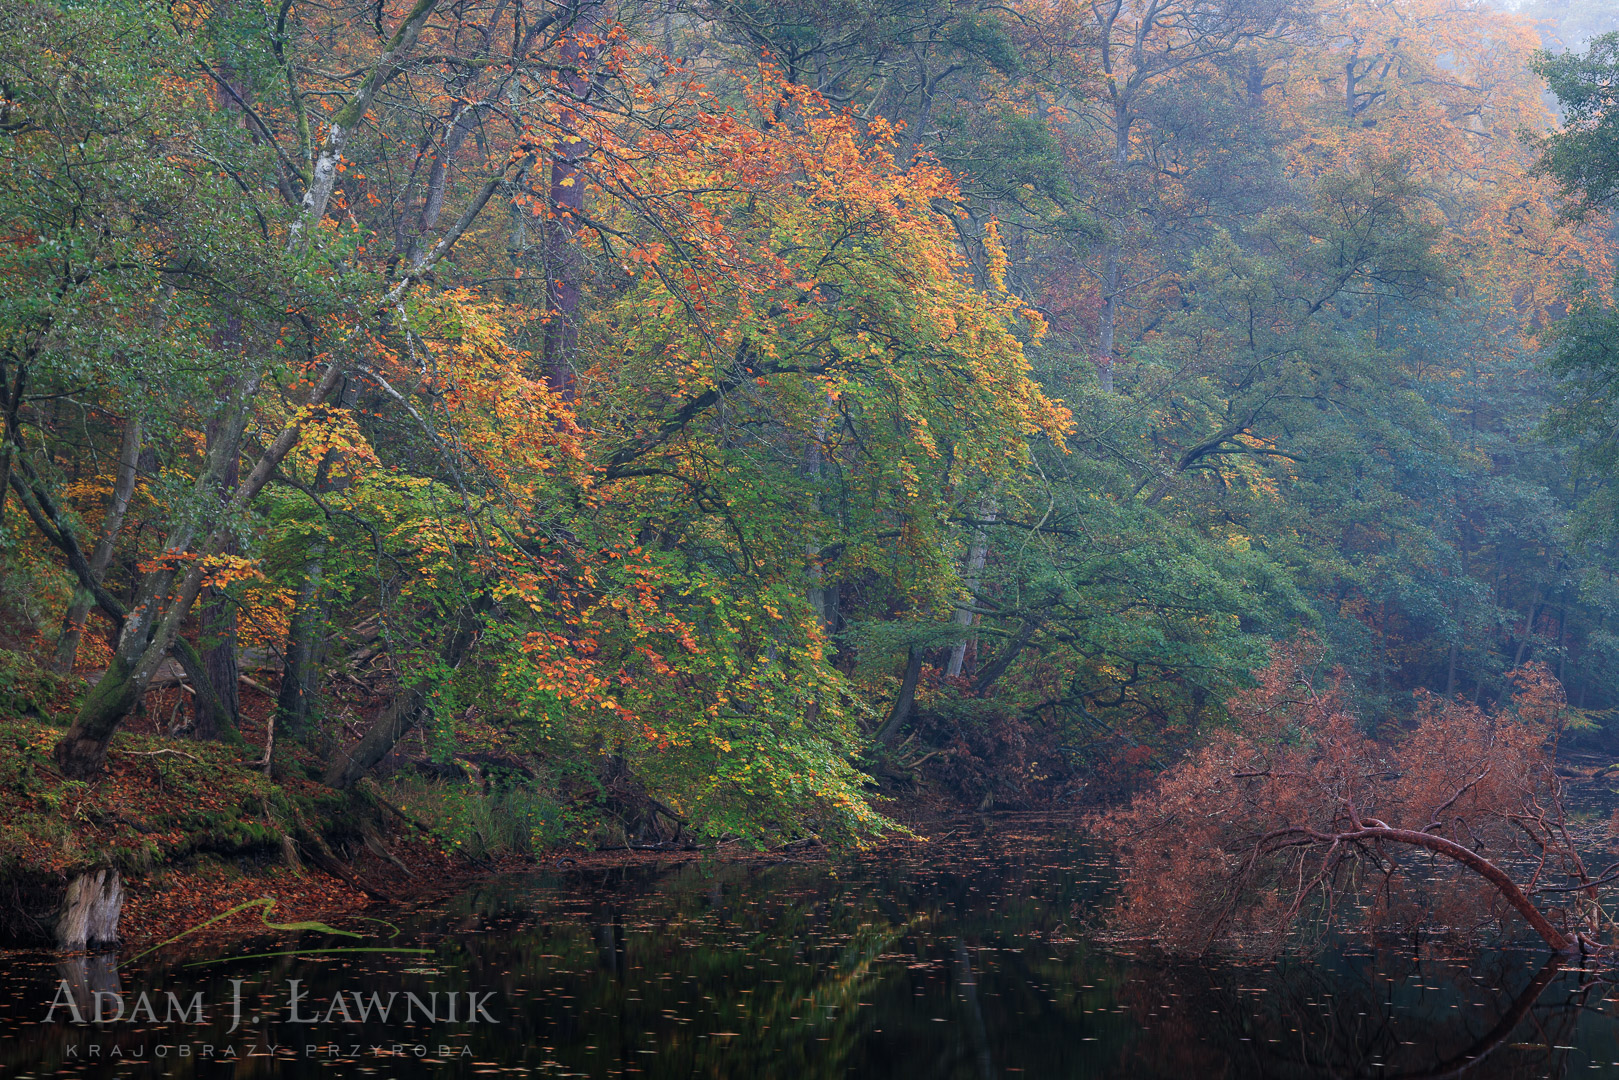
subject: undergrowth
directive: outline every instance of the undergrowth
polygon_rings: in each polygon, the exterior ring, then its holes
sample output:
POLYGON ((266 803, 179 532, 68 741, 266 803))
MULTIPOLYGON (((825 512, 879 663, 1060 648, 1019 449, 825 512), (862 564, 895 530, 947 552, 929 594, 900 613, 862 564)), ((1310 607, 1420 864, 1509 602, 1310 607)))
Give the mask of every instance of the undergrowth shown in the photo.
POLYGON ((528 856, 569 840, 576 829, 558 799, 539 782, 524 779, 466 783, 401 775, 389 779, 383 788, 385 796, 432 831, 446 847, 456 849, 477 860, 506 855, 528 856))

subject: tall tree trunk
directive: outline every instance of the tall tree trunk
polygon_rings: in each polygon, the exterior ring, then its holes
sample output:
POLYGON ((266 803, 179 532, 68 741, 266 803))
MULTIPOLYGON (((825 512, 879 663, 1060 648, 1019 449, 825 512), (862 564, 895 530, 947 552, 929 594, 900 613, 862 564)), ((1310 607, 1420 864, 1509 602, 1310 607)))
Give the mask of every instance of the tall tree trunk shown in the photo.
MULTIPOLYGON (((1100 387, 1106 393, 1113 393, 1117 320, 1123 292, 1121 260, 1122 248, 1119 237, 1111 237, 1103 248, 1102 308, 1098 322, 1098 346, 1096 359, 1100 387)), ((1114 181, 1121 189, 1114 200, 1116 222, 1122 223, 1129 213, 1123 190, 1129 165, 1129 142, 1132 123, 1131 106, 1128 97, 1116 97, 1113 105, 1115 142, 1113 152, 1114 181)), ((1111 92, 1119 94, 1115 86, 1111 92)))
MULTIPOLYGON (((191 683, 199 703, 206 701, 215 716, 229 716, 231 710, 219 697, 209 676, 205 659, 182 635, 176 637, 171 648, 171 653, 191 683)), ((222 722, 216 729, 214 737, 219 741, 235 745, 245 745, 245 740, 234 725, 222 722)))
MULTIPOLYGON (((976 603, 982 572, 987 560, 987 541, 984 525, 975 528, 966 566, 965 587, 976 603)), ((969 641, 966 630, 971 627, 976 617, 973 612, 958 608, 955 614, 955 623, 963 629, 963 639, 953 647, 945 672, 947 677, 961 676, 969 641)), ((993 524, 996 520, 998 510, 992 501, 986 503, 982 511, 985 523, 993 524)))
MULTIPOLYGON (((583 216, 586 179, 579 167, 591 154, 591 147, 578 133, 573 109, 563 110, 558 125, 560 137, 554 150, 541 245, 546 278, 546 324, 541 358, 549 388, 571 406, 576 396, 574 365, 578 336, 577 314, 580 297, 582 260, 573 239, 583 216)), ((593 38, 585 40, 576 37, 567 41, 561 50, 562 90, 573 101, 583 102, 592 91, 593 79, 586 69, 600 51, 593 38)), ((580 26, 575 31, 576 35, 587 29, 595 0, 578 4, 580 26)))
POLYGON ((6 386, 8 375, 5 361, 0 358, 0 530, 3 530, 5 505, 13 467, 13 458, 21 444, 18 419, 26 386, 27 364, 21 361, 17 363, 14 379, 10 387, 6 386))
POLYGON ((320 639, 325 620, 320 596, 323 573, 321 560, 324 554, 324 545, 315 545, 311 550, 304 577, 290 620, 284 652, 283 672, 275 710, 278 723, 284 735, 293 740, 301 739, 305 733, 314 702, 315 672, 320 652, 320 639))
MULTIPOLYGON (((199 694, 195 700, 194 737, 201 740, 217 740, 223 731, 239 727, 240 713, 238 638, 238 621, 235 606, 222 590, 210 587, 206 591, 213 602, 202 608, 200 637, 203 645, 204 675, 214 692, 211 698, 199 694)), ((233 541, 226 545, 226 554, 235 554, 235 545, 233 541)))
POLYGON ((1557 619, 1557 632, 1556 643, 1558 654, 1558 667, 1557 678, 1560 683, 1564 682, 1566 673, 1567 649, 1565 640, 1566 636, 1566 588, 1560 598, 1557 619))
POLYGON ((825 569, 822 561, 823 549, 819 537, 821 510, 819 487, 823 472, 825 432, 834 403, 829 395, 824 402, 824 411, 817 417, 812 436, 806 448, 801 473, 812 486, 808 519, 805 523, 807 536, 804 547, 809 585, 808 596, 823 632, 829 636, 836 631, 837 609, 837 586, 828 588, 825 583, 825 569))
POLYGON ((1244 82, 1249 112, 1254 114, 1255 121, 1259 120, 1264 106, 1264 95, 1266 84, 1267 67, 1260 59, 1257 49, 1248 56, 1244 82))
POLYGON ((1045 620, 1044 614, 1031 614, 1024 621, 1017 632, 1000 653, 980 673, 974 685, 974 695, 982 696, 1003 676, 1045 620))
POLYGON ((915 690, 918 682, 923 661, 923 649, 917 645, 912 645, 909 650, 901 688, 889 715, 875 734, 876 742, 886 745, 891 743, 903 730, 909 719, 914 703, 915 690))
POLYGON ((1121 296, 1120 246, 1111 240, 1104 249, 1103 290, 1103 306, 1099 317, 1097 365, 1100 387, 1106 393, 1114 392, 1115 341, 1117 317, 1121 296))
MULTIPOLYGON (((89 569, 98 582, 102 579, 111 562, 118 536, 138 479, 143 441, 142 421, 138 412, 131 412, 124 422, 113 492, 104 514, 100 537, 89 561, 89 569)), ((72 670, 86 620, 95 600, 91 592, 81 585, 76 591, 64 618, 51 666, 57 672, 66 673, 72 670)))
POLYGON ((1542 607, 1543 590, 1536 594, 1535 600, 1530 607, 1523 635, 1515 654, 1513 665, 1514 669, 1522 667, 1528 653, 1542 607))
MULTIPOLYGON (((204 589, 200 634, 204 663, 204 673, 214 692, 212 696, 198 694, 195 699, 194 737, 201 740, 215 740, 222 730, 239 728, 240 714, 238 643, 238 619, 235 604, 223 589, 209 586, 204 589)), ((224 452, 228 455, 220 480, 220 502, 224 503, 239 482, 239 447, 227 447, 224 452)), ((221 551, 227 555, 238 554, 237 538, 231 532, 221 551)), ((210 444, 223 435, 219 424, 209 424, 210 444)), ((239 322, 232 318, 230 335, 239 339, 239 322)))

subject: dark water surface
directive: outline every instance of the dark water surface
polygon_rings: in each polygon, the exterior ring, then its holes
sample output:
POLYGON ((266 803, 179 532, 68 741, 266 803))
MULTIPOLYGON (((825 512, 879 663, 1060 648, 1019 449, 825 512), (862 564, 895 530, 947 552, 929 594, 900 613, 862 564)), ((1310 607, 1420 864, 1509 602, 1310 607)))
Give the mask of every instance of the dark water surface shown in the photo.
POLYGON ((398 927, 352 919, 340 924, 365 939, 289 931, 212 950, 173 948, 139 962, 9 957, 0 994, 0 1073, 10 1076, 235 1074, 242 1077, 478 1075, 833 1078, 1134 1077, 1619 1077, 1618 1015, 1606 984, 1591 973, 1546 964, 1544 952, 1501 950, 1454 960, 1415 957, 1412 947, 1348 947, 1319 960, 1265 964, 1175 963, 1087 940, 1082 929, 1107 893, 1107 868, 1064 821, 1048 818, 990 817, 939 828, 933 841, 825 863, 678 864, 599 871, 561 870, 495 879, 447 902, 389 914, 398 927), (73 1023, 68 998, 88 1006, 94 989, 118 990, 127 1015, 115 1023, 73 1023), (375 995, 390 1015, 360 1017, 375 995), (242 1025, 230 1030, 239 995, 242 1025))

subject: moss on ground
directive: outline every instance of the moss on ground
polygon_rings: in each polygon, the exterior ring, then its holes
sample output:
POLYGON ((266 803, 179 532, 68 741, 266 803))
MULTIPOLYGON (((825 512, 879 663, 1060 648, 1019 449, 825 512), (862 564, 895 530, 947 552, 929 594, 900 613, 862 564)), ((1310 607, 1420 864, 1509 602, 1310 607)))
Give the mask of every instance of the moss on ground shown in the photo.
POLYGON ((193 742, 178 750, 170 739, 120 732, 111 745, 106 772, 91 782, 64 779, 50 757, 62 730, 31 718, 0 717, 0 880, 61 878, 91 867, 115 867, 127 874, 142 874, 201 852, 228 854, 279 847, 300 822, 328 821, 345 815, 347 798, 308 779, 270 779, 243 757, 242 748, 193 742))

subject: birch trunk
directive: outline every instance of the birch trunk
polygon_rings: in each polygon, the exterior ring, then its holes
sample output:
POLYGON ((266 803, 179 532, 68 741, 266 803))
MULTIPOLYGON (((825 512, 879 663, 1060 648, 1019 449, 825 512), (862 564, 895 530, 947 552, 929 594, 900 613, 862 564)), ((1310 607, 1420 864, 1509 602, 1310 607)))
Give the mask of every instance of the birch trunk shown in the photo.
POLYGON ((413 49, 424 25, 440 0, 417 0, 386 46, 382 55, 372 67, 358 91, 339 109, 328 125, 325 139, 314 158, 311 181, 303 196, 298 219, 293 222, 289 230, 288 251, 292 250, 313 231, 324 216, 334 190, 344 149, 352 132, 364 118, 381 86, 396 73, 400 65, 413 49))
MULTIPOLYGON (((964 584, 968 592, 976 600, 983 570, 987 560, 987 539, 984 526, 980 525, 975 529, 968 557, 964 584)), ((952 649, 945 673, 947 677, 957 677, 962 674, 969 638, 965 631, 972 626, 976 616, 973 612, 958 607, 953 621, 964 630, 962 639, 952 649)), ((985 524, 992 524, 996 521, 998 510, 993 502, 989 502, 982 510, 985 524)))

